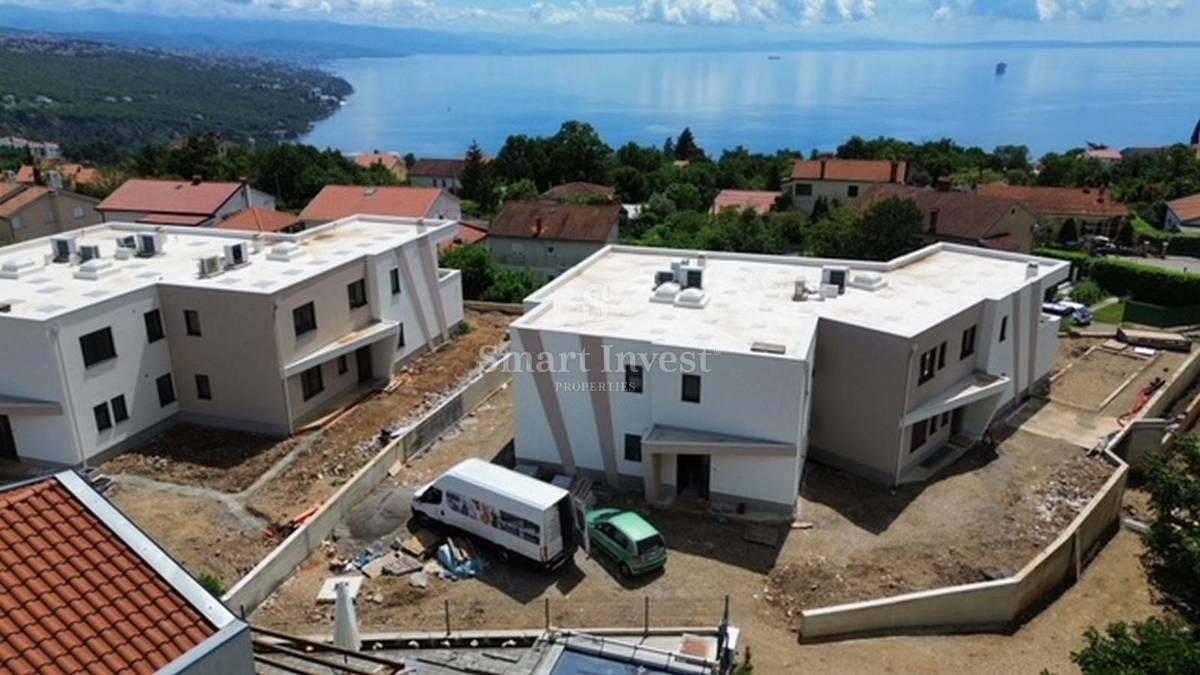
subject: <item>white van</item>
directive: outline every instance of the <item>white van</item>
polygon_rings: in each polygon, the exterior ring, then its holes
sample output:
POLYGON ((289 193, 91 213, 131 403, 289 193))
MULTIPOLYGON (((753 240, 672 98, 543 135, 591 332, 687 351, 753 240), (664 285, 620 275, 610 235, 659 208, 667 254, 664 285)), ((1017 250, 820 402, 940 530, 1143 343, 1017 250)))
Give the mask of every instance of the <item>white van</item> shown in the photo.
POLYGON ((550 568, 555 568, 572 557, 580 539, 574 502, 567 490, 480 459, 467 459, 415 492, 412 504, 414 514, 458 529, 492 543, 500 548, 550 568))

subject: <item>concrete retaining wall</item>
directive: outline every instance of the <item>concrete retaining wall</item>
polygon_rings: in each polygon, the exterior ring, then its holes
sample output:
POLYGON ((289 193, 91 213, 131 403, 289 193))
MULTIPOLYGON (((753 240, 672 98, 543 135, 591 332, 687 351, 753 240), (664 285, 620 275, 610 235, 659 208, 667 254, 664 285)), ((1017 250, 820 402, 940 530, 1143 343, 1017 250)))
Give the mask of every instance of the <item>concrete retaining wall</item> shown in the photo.
POLYGON ((523 315, 525 306, 521 303, 504 303, 481 301, 468 300, 463 303, 465 308, 476 311, 493 312, 499 312, 512 315, 523 315))
POLYGON ((1075 581, 1082 569, 1119 525, 1121 503, 1129 468, 1120 458, 1106 450, 1103 457, 1114 466, 1114 472, 1102 488, 1057 539, 1045 548, 1016 575, 1005 579, 930 590, 886 598, 802 611, 800 629, 801 639, 810 640, 921 632, 941 633, 999 631, 1019 622, 1052 599, 1059 589, 1075 581))
POLYGON ((238 582, 222 597, 222 601, 236 613, 245 614, 251 612, 300 566, 329 536, 346 513, 387 477, 389 469, 398 461, 406 460, 430 445, 447 429, 512 378, 506 365, 512 354, 506 354, 494 364, 407 429, 382 450, 321 506, 311 519, 296 530, 238 582))

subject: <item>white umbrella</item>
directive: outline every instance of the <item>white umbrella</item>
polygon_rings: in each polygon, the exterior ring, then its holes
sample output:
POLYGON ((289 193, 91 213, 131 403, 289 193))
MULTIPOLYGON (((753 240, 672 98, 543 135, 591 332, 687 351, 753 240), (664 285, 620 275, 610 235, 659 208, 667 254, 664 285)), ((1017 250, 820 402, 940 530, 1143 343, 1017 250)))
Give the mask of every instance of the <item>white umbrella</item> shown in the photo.
POLYGON ((347 649, 358 651, 361 647, 354 601, 349 590, 349 583, 341 582, 336 585, 336 598, 334 632, 334 644, 347 649))

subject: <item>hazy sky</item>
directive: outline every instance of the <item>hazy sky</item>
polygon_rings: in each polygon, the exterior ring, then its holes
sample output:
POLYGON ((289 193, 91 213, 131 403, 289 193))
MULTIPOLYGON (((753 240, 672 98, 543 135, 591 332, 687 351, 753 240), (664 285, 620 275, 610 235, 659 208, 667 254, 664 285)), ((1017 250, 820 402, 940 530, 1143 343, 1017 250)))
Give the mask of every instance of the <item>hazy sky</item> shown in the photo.
POLYGON ((51 9, 99 8, 173 15, 232 16, 266 18, 319 18, 343 22, 433 28, 444 30, 544 34, 559 37, 642 44, 695 42, 705 44, 754 40, 881 38, 924 41, 1015 39, 1119 40, 1128 39, 1196 39, 1200 21, 1200 0, 16 0, 21 4, 51 9))

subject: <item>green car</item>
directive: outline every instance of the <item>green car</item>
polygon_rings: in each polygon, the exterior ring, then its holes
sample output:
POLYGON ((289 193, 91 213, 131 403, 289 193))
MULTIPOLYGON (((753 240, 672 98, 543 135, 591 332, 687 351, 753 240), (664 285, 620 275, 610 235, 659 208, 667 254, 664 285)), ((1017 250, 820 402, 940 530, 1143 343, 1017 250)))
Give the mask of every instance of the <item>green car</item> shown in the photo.
POLYGON ((589 540, 593 548, 602 550, 619 562, 621 573, 627 576, 640 575, 665 566, 667 555, 664 539, 655 528, 638 514, 611 508, 606 508, 587 513, 587 519, 589 540))

